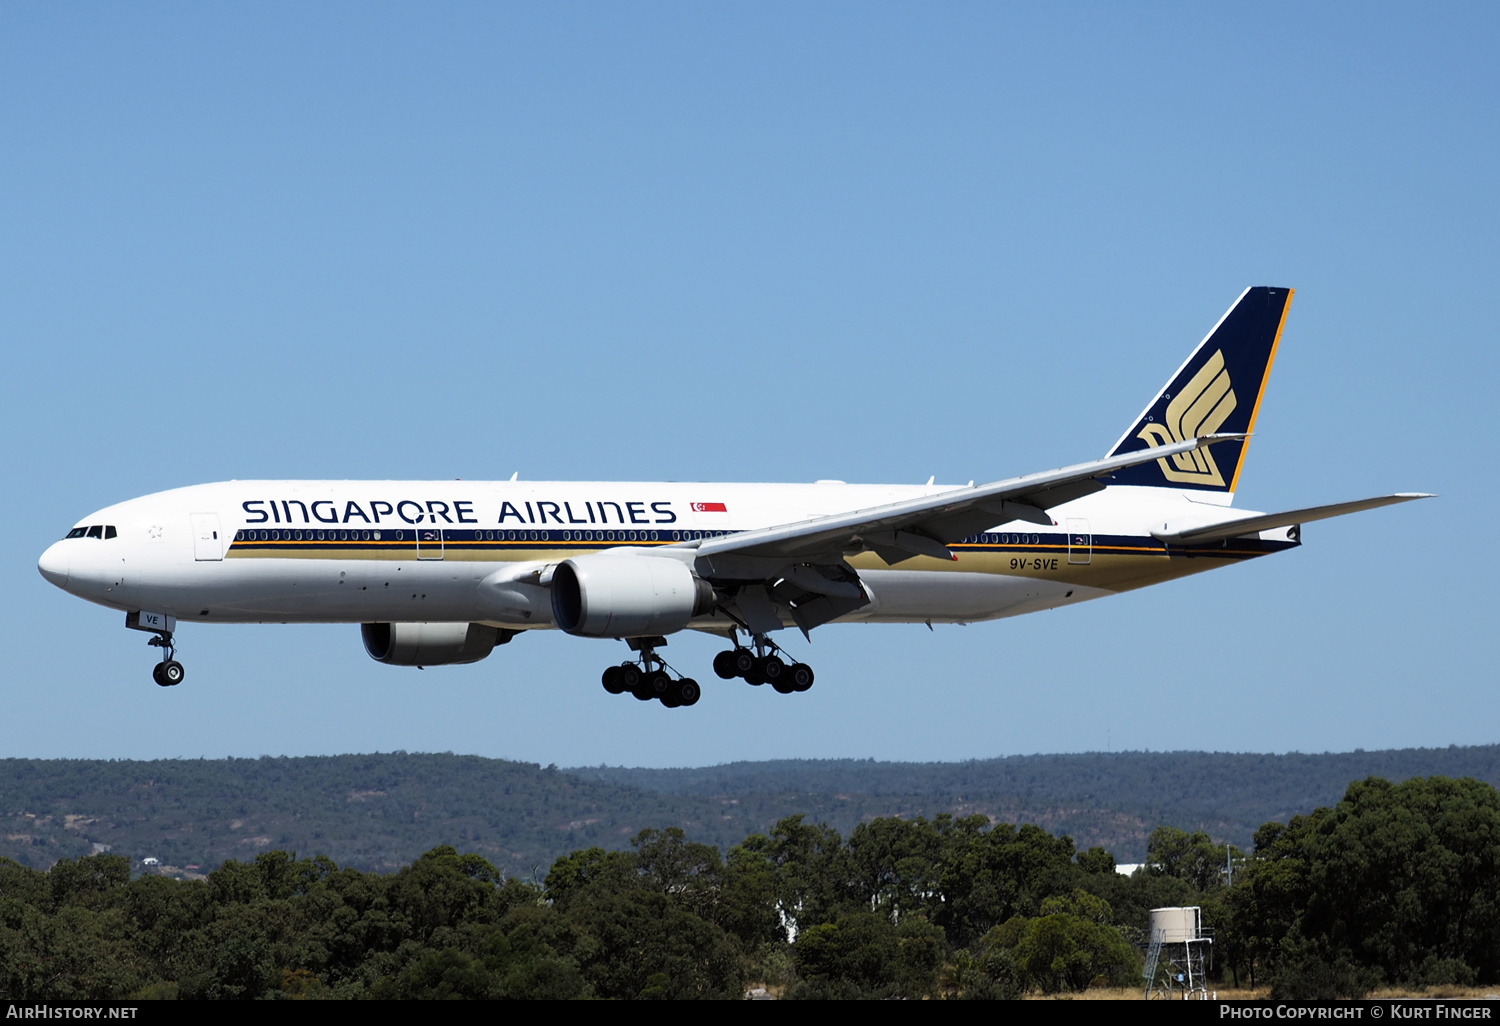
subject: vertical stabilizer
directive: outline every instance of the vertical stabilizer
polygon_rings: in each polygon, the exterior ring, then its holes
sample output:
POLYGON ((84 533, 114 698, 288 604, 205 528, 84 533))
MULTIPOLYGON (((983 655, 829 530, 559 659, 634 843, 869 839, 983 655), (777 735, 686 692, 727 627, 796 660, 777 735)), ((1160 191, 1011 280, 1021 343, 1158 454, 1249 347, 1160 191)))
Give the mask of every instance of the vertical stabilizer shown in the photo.
MULTIPOLYGON (((1287 288, 1250 287, 1237 300, 1109 452, 1113 456, 1216 433, 1245 434, 1252 432, 1293 292, 1287 288)), ((1231 495, 1235 490, 1248 441, 1229 441, 1116 472, 1111 483, 1193 490, 1231 495)))

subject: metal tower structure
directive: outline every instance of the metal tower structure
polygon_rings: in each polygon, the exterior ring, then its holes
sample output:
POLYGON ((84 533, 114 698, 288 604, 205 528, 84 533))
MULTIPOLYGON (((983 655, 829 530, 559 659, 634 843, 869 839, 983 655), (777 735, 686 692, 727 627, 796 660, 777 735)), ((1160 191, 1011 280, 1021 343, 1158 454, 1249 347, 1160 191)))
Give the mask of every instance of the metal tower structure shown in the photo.
POLYGON ((1205 952, 1212 943, 1211 932, 1202 926, 1201 906, 1152 909, 1150 913, 1150 941, 1143 973, 1146 999, 1194 999, 1207 1000, 1209 996, 1206 985, 1205 952))

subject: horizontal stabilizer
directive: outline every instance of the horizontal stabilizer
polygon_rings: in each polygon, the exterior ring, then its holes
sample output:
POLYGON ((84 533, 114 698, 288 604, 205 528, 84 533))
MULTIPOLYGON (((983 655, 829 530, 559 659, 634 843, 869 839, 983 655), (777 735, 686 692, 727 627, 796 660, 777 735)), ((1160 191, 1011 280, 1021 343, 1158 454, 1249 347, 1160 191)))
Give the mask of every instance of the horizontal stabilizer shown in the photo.
POLYGON ((1398 493, 1385 496, 1271 514, 1256 515, 1176 532, 1152 531, 1153 537, 1169 545, 1192 545, 1205 544, 1276 528, 1295 525, 1433 496, 1427 493, 1398 493))

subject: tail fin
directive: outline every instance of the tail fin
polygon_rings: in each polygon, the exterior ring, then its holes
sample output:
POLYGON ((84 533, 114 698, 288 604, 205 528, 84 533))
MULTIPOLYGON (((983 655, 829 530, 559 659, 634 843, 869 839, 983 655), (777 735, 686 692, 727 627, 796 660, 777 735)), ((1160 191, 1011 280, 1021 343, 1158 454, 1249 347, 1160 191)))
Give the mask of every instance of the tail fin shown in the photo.
MULTIPOLYGON (((1109 452, 1113 456, 1214 433, 1248 434, 1252 431, 1293 292, 1286 288, 1250 287, 1237 300, 1109 452)), ((1204 491, 1233 497, 1248 441, 1230 441, 1116 472, 1112 483, 1204 491)))

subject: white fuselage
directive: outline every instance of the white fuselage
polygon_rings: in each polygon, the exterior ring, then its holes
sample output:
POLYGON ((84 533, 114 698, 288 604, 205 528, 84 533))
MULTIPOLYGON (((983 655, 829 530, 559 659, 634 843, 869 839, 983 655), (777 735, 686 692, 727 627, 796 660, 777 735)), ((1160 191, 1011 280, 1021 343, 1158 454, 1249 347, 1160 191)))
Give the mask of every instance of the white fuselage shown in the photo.
MULTIPOLYGON (((524 580, 526 568, 545 568, 570 557, 608 549, 655 550, 694 539, 797 522, 954 490, 952 486, 524 482, 234 481, 172 490, 107 507, 79 522, 79 528, 108 527, 114 531, 63 539, 49 548, 38 564, 45 578, 76 596, 123 611, 151 610, 189 622, 477 622, 515 629, 550 628, 553 616, 544 586, 524 580)), ((1285 530, 1268 531, 1195 553, 1167 549, 1150 532, 1188 529, 1246 514, 1226 508, 1227 496, 1192 495, 1163 488, 1114 487, 1051 509, 1052 527, 1014 521, 950 545, 955 560, 916 556, 891 567, 871 552, 849 556, 873 600, 842 620, 875 622, 972 621, 1014 615, 1118 592, 1293 546, 1285 530)), ((730 625, 708 615, 690 626, 707 630, 730 625)))

